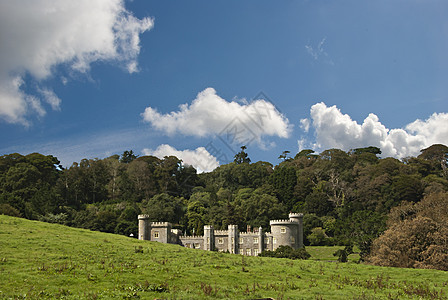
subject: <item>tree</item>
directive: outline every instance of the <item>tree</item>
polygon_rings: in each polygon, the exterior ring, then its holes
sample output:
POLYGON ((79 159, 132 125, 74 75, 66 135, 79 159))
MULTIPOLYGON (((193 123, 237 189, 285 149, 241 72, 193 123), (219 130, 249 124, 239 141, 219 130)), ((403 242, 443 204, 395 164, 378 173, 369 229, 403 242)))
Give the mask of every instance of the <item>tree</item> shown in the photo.
POLYGON ((133 150, 128 151, 127 149, 126 151, 124 151, 120 159, 120 162, 127 164, 135 160, 138 156, 135 155, 133 151, 133 150))
POLYGON ((292 210, 296 201, 294 195, 295 187, 297 183, 297 177, 295 168, 287 162, 283 162, 283 163, 275 168, 273 174, 271 175, 270 182, 274 188, 278 199, 286 206, 287 210, 292 210))
POLYGON ((362 259, 363 261, 370 252, 373 241, 383 233, 386 228, 385 220, 385 216, 376 212, 368 211, 357 211, 347 218, 339 219, 336 224, 335 235, 335 239, 342 241, 345 245, 354 243, 360 250, 361 261, 362 259))
POLYGON ((236 164, 249 163, 251 162, 250 158, 249 158, 247 153, 244 151, 248 148, 247 147, 243 145, 242 147, 241 145, 241 151, 237 153, 234 157, 234 161, 236 164))
POLYGON ((371 254, 368 259, 369 263, 385 266, 423 268, 430 268, 448 271, 448 225, 448 193, 445 192, 428 195, 420 202, 414 204, 407 202, 391 210, 388 222, 388 229, 379 238, 374 241, 371 254))
POLYGON ((314 155, 315 151, 310 149, 309 149, 306 149, 302 150, 298 153, 296 155, 294 158, 294 159, 298 159, 302 157, 303 157, 309 160, 312 159, 316 159, 320 156, 315 154, 314 155))
POLYGON ((279 155, 278 159, 283 159, 281 160, 285 161, 287 160, 292 158, 288 157, 288 156, 290 152, 291 151, 286 150, 284 151, 283 151, 281 155, 279 155))
POLYGON ((435 144, 425 149, 421 150, 421 154, 417 157, 419 158, 430 161, 432 162, 433 168, 436 171, 440 170, 443 175, 446 178, 448 178, 448 147, 444 145, 440 144, 435 144))
POLYGON ((142 205, 142 209, 143 213, 149 215, 151 221, 165 221, 170 222, 175 224, 179 224, 184 214, 184 207, 183 198, 174 197, 166 193, 156 195, 150 199, 143 202, 142 205))

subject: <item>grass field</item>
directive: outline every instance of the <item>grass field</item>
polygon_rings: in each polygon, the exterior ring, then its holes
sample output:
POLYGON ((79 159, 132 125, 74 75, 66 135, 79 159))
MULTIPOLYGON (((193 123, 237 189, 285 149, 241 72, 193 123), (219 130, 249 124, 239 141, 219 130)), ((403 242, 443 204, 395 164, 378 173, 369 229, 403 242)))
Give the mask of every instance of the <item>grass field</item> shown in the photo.
MULTIPOLYGON (((310 260, 323 261, 334 262, 338 260, 338 257, 333 255, 338 249, 344 249, 344 246, 308 246, 306 247, 307 253, 308 251, 311 256, 310 260)), ((354 253, 349 255, 348 257, 348 261, 351 262, 358 262, 360 257, 359 256, 359 251, 358 249, 354 249, 354 253)))
MULTIPOLYGON (((242 256, 183 248, 179 246, 137 240, 121 236, 89 231, 5 216, 0 216, 0 299, 134 299, 138 298, 145 299, 253 299, 267 297, 278 299, 446 299, 448 295, 448 273, 442 271, 384 268, 352 263, 343 263, 310 260, 306 261, 242 256)), ((310 252, 319 251, 311 247, 310 252)))

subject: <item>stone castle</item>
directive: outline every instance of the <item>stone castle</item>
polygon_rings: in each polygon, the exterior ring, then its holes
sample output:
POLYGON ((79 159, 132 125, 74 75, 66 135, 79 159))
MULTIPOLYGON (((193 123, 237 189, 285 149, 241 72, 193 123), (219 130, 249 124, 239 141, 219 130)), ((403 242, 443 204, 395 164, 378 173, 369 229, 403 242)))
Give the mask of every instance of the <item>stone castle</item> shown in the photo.
POLYGON ((296 249, 303 247, 303 214, 297 213, 289 213, 289 219, 283 220, 270 220, 271 232, 264 232, 261 227, 252 229, 248 226, 247 232, 240 232, 237 225, 228 225, 228 230, 214 230, 213 226, 209 225, 204 226, 204 236, 184 236, 181 230, 177 229, 172 229, 172 224, 168 222, 150 222, 148 215, 138 215, 139 229, 138 239, 143 240, 157 241, 163 243, 178 244, 190 248, 201 249, 211 251, 215 250, 218 251, 252 256, 256 256, 264 250, 275 250, 281 245, 286 245, 296 249))

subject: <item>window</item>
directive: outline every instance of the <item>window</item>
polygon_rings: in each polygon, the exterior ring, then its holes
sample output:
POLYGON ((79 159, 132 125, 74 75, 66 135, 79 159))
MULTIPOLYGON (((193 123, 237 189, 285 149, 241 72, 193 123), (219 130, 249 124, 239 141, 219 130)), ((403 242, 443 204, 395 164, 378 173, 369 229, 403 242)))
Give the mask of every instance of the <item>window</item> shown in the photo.
POLYGON ((190 248, 191 248, 191 247, 190 243, 186 243, 185 247, 190 248))
POLYGON ((154 238, 159 238, 159 232, 158 231, 154 231, 154 238))
POLYGON ((199 249, 200 249, 200 244, 199 243, 195 243, 194 246, 194 248, 199 249))
POLYGON ((218 244, 224 244, 224 239, 222 238, 218 238, 218 244))
POLYGON ((234 237, 231 238, 231 243, 234 244, 235 242, 234 237))
POLYGON ((259 242, 259 241, 258 237, 254 237, 254 244, 258 244, 259 242))
POLYGON ((207 244, 211 243, 210 242, 210 238, 208 236, 207 238, 207 244))
POLYGON ((295 244, 295 237, 291 236, 290 238, 291 244, 295 244))
POLYGON ((254 256, 258 256, 258 249, 254 249, 254 256))
POLYGON ((239 238, 239 244, 243 244, 244 243, 244 239, 242 238, 243 237, 239 238))
POLYGON ((246 255, 250 256, 251 254, 251 250, 252 249, 248 248, 246 250, 246 255))
POLYGON ((281 233, 286 233, 286 228, 284 227, 281 228, 281 233))
POLYGON ((273 240, 273 244, 276 244, 277 242, 276 238, 274 236, 273 240))
POLYGON ((242 249, 239 249, 239 253, 240 255, 244 255, 244 249, 240 248, 242 249))
POLYGON ((267 245, 270 244, 270 238, 268 238, 267 237, 266 242, 267 245))

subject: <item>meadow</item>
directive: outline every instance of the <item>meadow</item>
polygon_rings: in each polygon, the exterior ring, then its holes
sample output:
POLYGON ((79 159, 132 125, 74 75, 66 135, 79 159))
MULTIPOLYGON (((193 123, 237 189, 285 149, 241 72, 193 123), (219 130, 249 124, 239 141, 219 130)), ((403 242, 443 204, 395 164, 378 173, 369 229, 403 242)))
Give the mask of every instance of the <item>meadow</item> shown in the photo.
POLYGON ((0 215, 0 299, 144 299, 254 299, 271 297, 277 299, 448 299, 448 273, 444 271, 391 268, 379 267, 354 263, 354 257, 347 263, 328 261, 337 259, 331 256, 335 248, 308 247, 308 251, 313 255, 313 259, 297 261, 285 259, 243 256, 189 249, 178 246, 138 240, 123 236, 91 231, 0 215))

